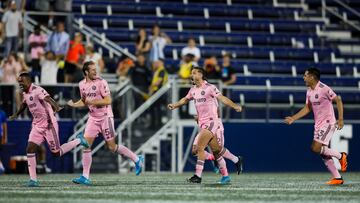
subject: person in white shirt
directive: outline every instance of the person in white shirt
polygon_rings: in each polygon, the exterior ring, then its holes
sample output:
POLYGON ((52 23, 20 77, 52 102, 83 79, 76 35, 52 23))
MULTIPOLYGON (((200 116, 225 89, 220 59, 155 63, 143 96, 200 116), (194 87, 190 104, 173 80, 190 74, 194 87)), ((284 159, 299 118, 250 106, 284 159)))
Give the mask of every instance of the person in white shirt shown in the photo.
POLYGON ((95 64, 97 73, 100 75, 105 72, 105 65, 102 57, 103 56, 96 52, 95 53, 94 46, 92 44, 88 44, 86 47, 86 54, 84 62, 85 61, 93 61, 95 64))
POLYGON ((182 59, 184 60, 184 58, 187 54, 191 54, 195 56, 194 61, 197 62, 201 57, 201 53, 199 48, 197 47, 196 46, 196 42, 194 38, 189 38, 188 41, 188 46, 183 48, 181 52, 182 59))
POLYGON ((10 6, 10 10, 6 11, 2 18, 2 23, 4 24, 6 39, 5 44, 4 57, 6 57, 11 53, 9 52, 13 52, 17 53, 18 49, 19 33, 19 31, 22 26, 22 18, 21 14, 17 9, 16 2, 12 1, 10 6))
POLYGON ((50 51, 47 51, 45 55, 45 59, 43 56, 41 59, 40 63, 42 68, 41 69, 41 84, 57 84, 57 79, 58 65, 58 61, 56 60, 56 56, 54 52, 50 51))
POLYGON ((160 59, 165 59, 164 49, 166 45, 171 43, 171 39, 163 32, 160 31, 160 27, 159 26, 155 24, 153 27, 152 33, 153 35, 149 37, 149 40, 151 44, 150 55, 150 57, 149 58, 151 63, 160 59))

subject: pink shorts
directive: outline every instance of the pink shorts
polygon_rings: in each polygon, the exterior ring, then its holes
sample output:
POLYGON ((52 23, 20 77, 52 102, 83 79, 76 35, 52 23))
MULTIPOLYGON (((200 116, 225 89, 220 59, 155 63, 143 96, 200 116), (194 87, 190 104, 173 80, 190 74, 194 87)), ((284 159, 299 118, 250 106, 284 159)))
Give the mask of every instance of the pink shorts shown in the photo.
POLYGON ((329 145, 329 143, 336 129, 336 125, 335 124, 331 124, 327 123, 315 128, 314 133, 314 141, 321 143, 325 145, 329 145))
POLYGON ((87 122, 84 134, 84 137, 95 138, 101 133, 106 141, 107 141, 111 140, 115 138, 114 119, 111 117, 104 117, 104 119, 100 120, 95 119, 90 117, 87 122))
MULTIPOLYGON (((223 147, 224 145, 224 128, 222 123, 221 120, 217 121, 210 120, 212 121, 200 124, 200 128, 202 129, 206 129, 210 131, 211 132, 216 136, 217 141, 219 144, 219 145, 223 147)), ((197 145, 198 141, 199 133, 195 138, 193 144, 193 145, 197 145)))
POLYGON ((52 153, 56 153, 56 152, 60 151, 60 147, 58 124, 57 122, 53 122, 48 125, 48 127, 40 127, 32 124, 32 128, 29 137, 28 142, 32 142, 38 145, 40 145, 46 140, 49 147, 52 153))

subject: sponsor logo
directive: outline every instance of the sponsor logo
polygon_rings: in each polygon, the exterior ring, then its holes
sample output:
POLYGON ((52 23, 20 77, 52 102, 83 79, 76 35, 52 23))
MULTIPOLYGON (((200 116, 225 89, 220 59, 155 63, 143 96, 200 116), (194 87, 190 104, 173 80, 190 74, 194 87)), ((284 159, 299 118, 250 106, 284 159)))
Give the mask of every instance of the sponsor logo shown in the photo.
POLYGON ((200 98, 195 100, 197 101, 195 102, 201 102, 199 103, 203 102, 206 102, 206 98, 200 98))
POLYGON ((86 97, 96 97, 96 93, 88 93, 87 92, 86 97))
POLYGON ((35 103, 28 105, 29 108, 33 108, 37 106, 36 103, 35 103))

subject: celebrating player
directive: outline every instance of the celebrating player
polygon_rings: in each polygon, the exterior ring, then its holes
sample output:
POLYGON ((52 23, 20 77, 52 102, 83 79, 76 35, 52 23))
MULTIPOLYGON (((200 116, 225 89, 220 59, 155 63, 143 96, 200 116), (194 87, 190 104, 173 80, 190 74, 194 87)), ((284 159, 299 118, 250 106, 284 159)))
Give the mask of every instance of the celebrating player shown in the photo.
MULTIPOLYGON (((95 62, 89 61, 84 63, 82 71, 85 77, 79 84, 81 99, 76 102, 69 100, 68 105, 75 108, 87 106, 90 112, 90 115, 86 125, 84 136, 90 146, 91 146, 98 134, 101 133, 103 136, 109 149, 114 153, 120 154, 131 159, 135 164, 135 171, 136 175, 141 174, 143 162, 144 161, 142 156, 138 156, 131 151, 127 147, 115 144, 115 134, 113 114, 111 106, 112 101, 109 88, 107 82, 97 76, 96 67, 95 62)), ((73 182, 78 184, 91 185, 91 182, 89 178, 91 165, 92 162, 91 147, 88 147, 83 150, 82 162, 83 166, 83 174, 78 178, 73 179, 73 182)))
POLYGON ((38 147, 46 140, 51 151, 54 156, 61 156, 68 152, 80 144, 85 147, 90 147, 82 135, 73 140, 60 146, 58 128, 58 124, 54 114, 62 109, 58 105, 42 87, 32 84, 30 73, 24 72, 19 74, 18 81, 19 85, 23 93, 23 102, 17 112, 8 118, 12 121, 27 108, 28 108, 33 116, 32 127, 29 137, 26 152, 27 152, 28 168, 30 179, 26 186, 33 187, 39 186, 39 182, 37 181, 36 168, 36 155, 35 153, 38 147))
POLYGON ((347 166, 347 154, 344 152, 340 153, 328 147, 330 141, 333 134, 336 129, 336 120, 332 102, 336 102, 338 113, 337 129, 341 130, 344 124, 343 119, 343 105, 341 97, 337 96, 332 89, 320 81, 320 71, 315 68, 309 68, 305 73, 303 78, 308 89, 306 96, 306 104, 299 112, 292 116, 286 117, 284 122, 290 125, 295 121, 305 116, 312 110, 314 114, 315 125, 314 136, 311 149, 314 153, 320 154, 325 164, 333 177, 327 184, 332 185, 339 185, 344 183, 344 181, 336 168, 332 157, 336 157, 340 163, 342 172, 346 172, 347 166))
MULTIPOLYGON (((222 148, 226 149, 224 154, 222 155, 223 157, 232 161, 236 167, 238 176, 243 170, 243 157, 241 156, 236 156, 229 151, 228 149, 224 148, 225 141, 224 136, 224 127, 220 118, 218 119, 219 127, 220 127, 216 133, 217 141, 222 148)), ((218 163, 217 163, 213 154, 206 151, 205 152, 205 159, 213 161, 214 170, 217 174, 219 172, 218 163)), ((193 155, 196 155, 196 151, 197 142, 196 144, 197 139, 195 139, 193 143, 193 152, 192 150, 193 155)), ((195 119, 198 124, 198 118, 199 117, 195 116, 195 119)), ((219 113, 219 109, 218 111, 218 115, 220 115, 219 113)))
POLYGON ((192 67, 191 76, 194 86, 189 91, 187 95, 176 103, 170 104, 167 107, 172 110, 186 104, 191 100, 195 100, 194 101, 198 116, 198 122, 200 129, 200 131, 193 142, 197 144, 193 146, 193 153, 197 155, 196 174, 187 180, 192 183, 201 183, 201 178, 204 162, 206 158, 205 147, 209 145, 219 165, 220 171, 223 177, 220 181, 221 184, 228 184, 231 180, 228 174, 225 161, 222 156, 227 150, 217 143, 217 135, 221 129, 218 113, 218 99, 224 104, 233 108, 238 112, 242 111, 241 106, 235 104, 229 99, 221 94, 219 90, 214 85, 210 84, 206 81, 204 69, 197 67, 192 67))

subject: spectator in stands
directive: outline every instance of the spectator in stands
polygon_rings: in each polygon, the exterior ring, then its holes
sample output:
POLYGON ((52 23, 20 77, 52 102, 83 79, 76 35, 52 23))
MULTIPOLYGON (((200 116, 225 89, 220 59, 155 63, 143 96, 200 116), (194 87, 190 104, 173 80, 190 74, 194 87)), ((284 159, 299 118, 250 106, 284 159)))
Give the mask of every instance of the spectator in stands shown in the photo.
POLYGON ((16 3, 15 1, 11 1, 10 10, 6 11, 2 18, 2 23, 4 23, 5 33, 6 36, 5 43, 4 57, 6 57, 11 53, 9 52, 13 52, 17 53, 18 49, 19 36, 20 30, 22 27, 22 17, 21 12, 17 11, 16 3))
POLYGON ((32 71, 32 75, 40 77, 41 69, 40 63, 40 59, 41 55, 45 53, 44 49, 46 45, 47 40, 47 36, 41 33, 41 29, 39 25, 36 25, 34 28, 34 33, 31 34, 28 39, 28 42, 30 46, 31 57, 32 61, 31 60, 32 71))
POLYGON ((191 74, 191 68, 193 67, 195 56, 191 53, 187 53, 184 57, 183 55, 183 60, 180 65, 180 68, 178 74, 181 79, 186 79, 186 80, 190 78, 191 74))
POLYGON ((224 85, 231 85, 235 83, 237 78, 236 77, 235 70, 232 68, 231 63, 230 55, 229 54, 225 54, 223 57, 223 61, 221 69, 221 79, 224 85))
POLYGON ((9 56, 2 61, 0 66, 1 70, 2 68, 3 76, 1 80, 2 83, 8 83, 15 84, 17 81, 17 76, 23 69, 23 68, 16 53, 13 52, 9 54, 9 56))
POLYGON ((117 70, 116 72, 119 78, 119 84, 128 78, 128 74, 129 70, 135 66, 133 60, 127 57, 125 59, 121 61, 118 65, 117 70))
MULTIPOLYGON (((4 111, 0 108, 0 145, 6 144, 7 142, 7 130, 6 115, 4 111)), ((1 160, 0 158, 0 175, 4 173, 5 171, 5 169, 1 160)))
POLYGON ((94 46, 92 44, 88 44, 86 47, 86 51, 85 62, 88 61, 93 61, 95 63, 96 67, 97 74, 100 75, 105 72, 105 65, 102 57, 99 53, 95 52, 94 46))
POLYGON ((147 66, 146 63, 145 55, 143 54, 138 54, 137 57, 137 61, 135 62, 135 66, 129 70, 129 75, 133 85, 141 91, 144 92, 141 94, 137 93, 136 92, 134 97, 135 99, 135 105, 136 109, 138 107, 145 101, 146 95, 148 91, 148 86, 149 88, 152 73, 151 72, 147 66))
POLYGON ((149 38, 151 45, 150 54, 149 58, 151 63, 152 63, 159 60, 160 59, 165 59, 164 49, 166 45, 171 43, 171 39, 163 32, 160 31, 160 27, 159 26, 155 24, 153 27, 152 34, 149 38))
POLYGON ((206 73, 206 77, 209 79, 220 79, 220 70, 221 70, 217 62, 217 60, 215 56, 212 56, 210 57, 204 61, 204 68, 206 73))
POLYGON ((184 58, 187 54, 191 54, 194 55, 194 61, 198 62, 201 57, 201 53, 199 48, 197 47, 196 46, 196 42, 194 38, 189 38, 188 41, 188 46, 183 48, 181 52, 182 59, 184 60, 184 58))
POLYGON ((136 55, 142 54, 143 55, 144 55, 146 60, 148 60, 150 50, 151 46, 146 30, 144 28, 140 28, 138 32, 138 35, 136 41, 136 55))
POLYGON ((70 47, 67 53, 64 70, 65 74, 64 82, 67 83, 77 82, 74 80, 76 76, 74 76, 78 74, 83 71, 81 71, 83 61, 85 57, 85 49, 83 44, 82 43, 82 34, 78 32, 75 35, 74 40, 70 42, 70 47))
POLYGON ((41 72, 41 84, 57 84, 58 63, 58 62, 56 59, 55 53, 51 51, 47 51, 45 55, 45 57, 42 57, 40 62, 42 67, 41 72))
MULTIPOLYGON (((150 87, 149 88, 149 95, 153 95, 154 94, 165 85, 168 81, 168 73, 164 66, 164 62, 162 60, 158 60, 153 63, 153 76, 150 87)), ((152 105, 151 112, 152 116, 151 117, 151 126, 152 128, 156 128, 160 126, 162 122, 161 120, 163 115, 165 114, 163 110, 167 110, 162 107, 166 107, 167 100, 166 94, 164 94, 152 105)))
POLYGON ((65 32, 65 27, 63 22, 58 22, 56 26, 56 31, 52 32, 49 37, 46 49, 46 51, 53 51, 58 59, 59 59, 63 60, 64 58, 67 54, 70 44, 70 38, 68 34, 68 33, 65 32))

